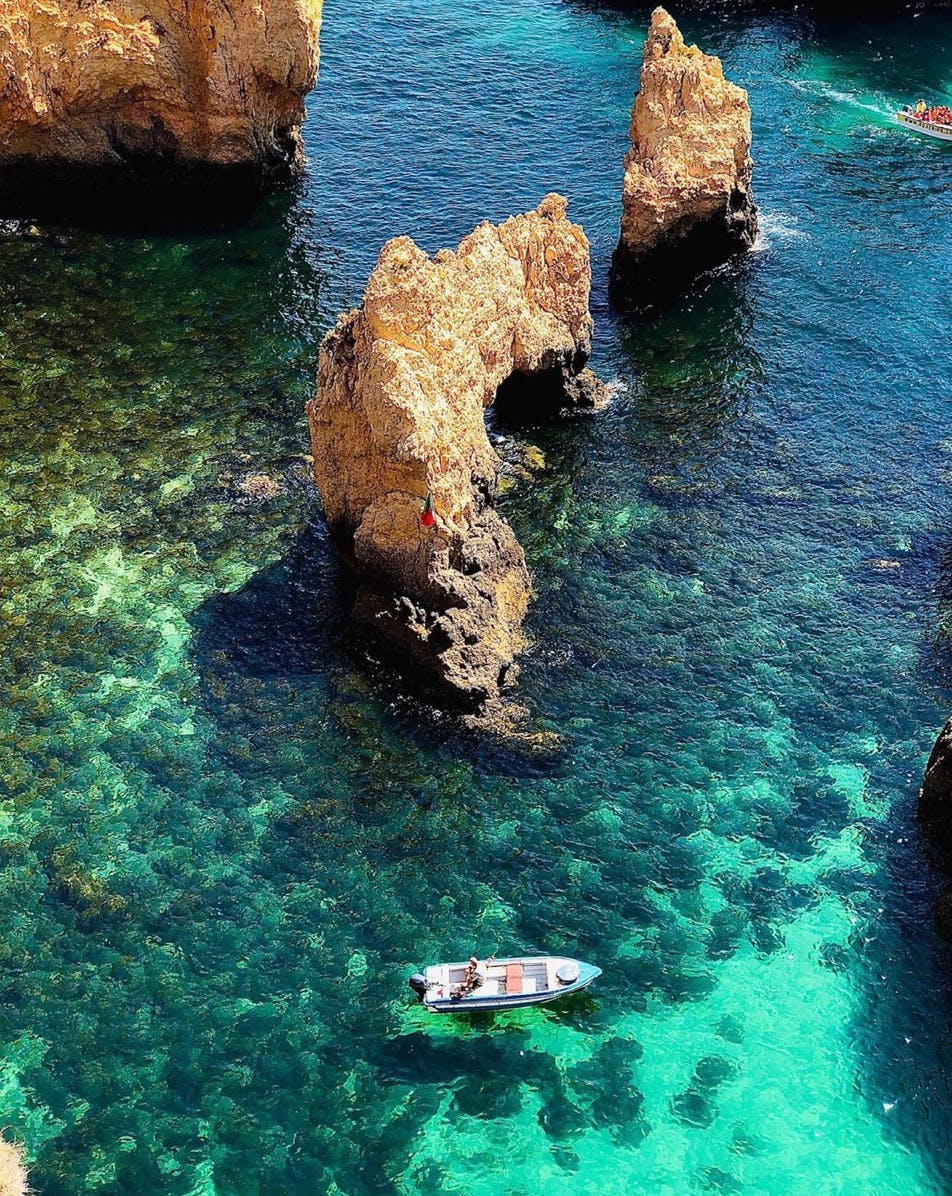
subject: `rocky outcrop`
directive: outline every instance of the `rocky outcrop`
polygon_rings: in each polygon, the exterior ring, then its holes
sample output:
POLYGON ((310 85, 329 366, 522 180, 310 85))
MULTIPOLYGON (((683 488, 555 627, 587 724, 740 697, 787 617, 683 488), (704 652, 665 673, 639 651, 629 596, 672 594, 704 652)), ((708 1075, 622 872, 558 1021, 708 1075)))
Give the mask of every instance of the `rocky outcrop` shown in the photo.
POLYGON ((342 317, 321 347, 316 397, 308 405, 316 479, 331 533, 358 582, 354 614, 385 649, 457 707, 470 712, 496 709, 523 642, 521 627, 532 591, 522 547, 494 507, 499 462, 486 434, 483 410, 497 399, 517 411, 550 412, 563 405, 593 405, 600 389, 586 366, 591 341, 589 244, 581 228, 567 220, 565 199, 549 194, 537 209, 496 226, 484 222, 455 249, 430 257, 405 236, 386 243, 368 283, 362 307, 342 317))
POLYGON ((27 1196, 28 1189, 27 1174, 23 1163, 21 1154, 17 1147, 0 1137, 0 1196, 27 1196))
POLYGON ((938 737, 928 759, 919 796, 918 811, 930 857, 936 869, 945 876, 947 887, 934 910, 936 930, 947 940, 952 941, 952 886, 947 886, 952 873, 952 718, 949 718, 938 737))
POLYGON ((304 97, 316 81, 321 0, 121 0, 0 0, 0 194, 4 210, 30 214, 54 202, 72 213, 84 199, 99 205, 112 189, 126 194, 131 186, 155 208, 188 194, 188 202, 227 203, 288 175, 300 164, 304 97))
POLYGON ((927 763, 919 798, 919 815, 927 823, 952 827, 952 718, 944 726, 935 743, 927 763))
POLYGON ((752 164, 750 110, 746 91, 725 80, 720 60, 686 44, 673 19, 663 8, 655 8, 644 50, 640 89, 634 104, 631 126, 631 148, 625 160, 621 232, 612 267, 613 290, 617 299, 649 303, 681 288, 690 277, 752 246, 756 232, 756 213, 750 189, 752 164))

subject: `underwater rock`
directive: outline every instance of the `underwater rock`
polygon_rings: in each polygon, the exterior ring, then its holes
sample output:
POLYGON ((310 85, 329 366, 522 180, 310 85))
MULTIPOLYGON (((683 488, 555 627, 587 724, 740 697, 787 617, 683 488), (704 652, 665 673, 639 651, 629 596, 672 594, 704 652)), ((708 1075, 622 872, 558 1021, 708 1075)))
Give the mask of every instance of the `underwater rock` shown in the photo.
POLYGON ((746 91, 725 80, 720 60, 686 44, 672 17, 661 7, 655 9, 644 48, 640 87, 632 113, 630 150, 625 159, 621 231, 612 266, 612 287, 616 300, 638 303, 655 301, 677 291, 694 275, 753 245, 758 221, 751 193, 751 115, 746 91))
POLYGON ((277 497, 281 489, 280 483, 268 474, 255 473, 242 476, 235 484, 235 488, 243 501, 251 503, 261 503, 269 501, 277 497))
POLYGON ((238 5, 213 0, 0 0, 0 71, 5 82, 0 97, 0 207, 5 215, 96 213, 112 192, 162 213, 169 202, 184 216, 207 215, 246 201, 270 183, 289 176, 301 165, 304 98, 316 81, 322 0, 252 0, 238 5))
MULTIPOLYGON (((453 251, 443 250, 432 259, 407 236, 386 243, 367 285, 362 307, 343 316, 321 346, 316 396, 308 405, 315 475, 332 536, 358 583, 353 616, 374 634, 384 650, 451 705, 470 713, 500 706, 500 689, 514 677, 514 659, 524 645, 521 627, 533 591, 523 551, 509 526, 494 509, 500 462, 485 433, 484 410, 500 396, 514 412, 549 412, 571 404, 592 405, 600 396, 600 386, 585 368, 591 341, 589 244, 581 228, 567 219, 564 198, 548 194, 536 210, 495 225, 484 222, 453 251)), ((500 723, 498 707, 490 721, 500 723)))
POLYGON ((952 824, 952 718, 950 718, 940 732, 928 760, 919 797, 919 816, 925 822, 935 824, 952 824))
POLYGON ((0 1138, 0 1196, 27 1196, 28 1190, 28 1178, 19 1149, 5 1139, 0 1138))
POLYGON ((71 908, 85 921, 96 922, 111 917, 122 916, 127 913, 126 902, 118 895, 111 892, 102 878, 84 871, 78 859, 75 847, 71 846, 53 851, 50 870, 50 891, 71 908))

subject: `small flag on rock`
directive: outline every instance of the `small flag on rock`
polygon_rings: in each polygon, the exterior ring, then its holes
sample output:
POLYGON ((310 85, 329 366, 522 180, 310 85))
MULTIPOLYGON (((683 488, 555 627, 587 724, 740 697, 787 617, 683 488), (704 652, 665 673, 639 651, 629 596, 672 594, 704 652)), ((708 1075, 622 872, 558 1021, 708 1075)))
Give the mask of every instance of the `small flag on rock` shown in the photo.
POLYGON ((432 494, 428 492, 423 509, 419 517, 421 526, 425 528, 433 528, 436 524, 435 512, 432 498, 432 494))

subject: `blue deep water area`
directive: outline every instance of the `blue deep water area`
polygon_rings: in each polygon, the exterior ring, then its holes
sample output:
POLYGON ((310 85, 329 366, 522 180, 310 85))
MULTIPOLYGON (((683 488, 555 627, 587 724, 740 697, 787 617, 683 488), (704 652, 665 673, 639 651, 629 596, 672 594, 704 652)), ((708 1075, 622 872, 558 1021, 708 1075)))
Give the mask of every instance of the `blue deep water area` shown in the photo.
POLYGON ((0 1123, 25 1144, 37 1193, 199 1196, 533 1196, 556 1185, 591 1195, 908 1196, 952 1191, 952 957, 932 925, 944 881, 915 823, 915 793, 932 738, 952 708, 952 342, 949 338, 952 147, 904 133, 890 119, 899 103, 952 96, 952 14, 821 22, 798 15, 674 15, 751 93, 762 235, 756 249, 646 320, 620 320, 606 301, 628 123, 648 12, 576 0, 327 0, 321 82, 309 101, 307 178, 222 235, 130 236, 9 227, 0 236, 0 1123), (405 232, 430 251, 455 243, 476 223, 532 208, 547 190, 562 191, 592 240, 597 370, 614 385, 607 411, 543 428, 492 429, 512 479, 500 503, 524 544, 537 584, 521 690, 538 726, 561 733, 562 750, 540 758, 468 741, 418 707, 349 641, 339 576, 309 478, 305 417, 321 336, 360 292, 382 242, 405 232), (474 951, 571 953, 605 968, 591 992, 557 1007, 466 1021, 426 1016, 404 985, 418 965, 474 951))

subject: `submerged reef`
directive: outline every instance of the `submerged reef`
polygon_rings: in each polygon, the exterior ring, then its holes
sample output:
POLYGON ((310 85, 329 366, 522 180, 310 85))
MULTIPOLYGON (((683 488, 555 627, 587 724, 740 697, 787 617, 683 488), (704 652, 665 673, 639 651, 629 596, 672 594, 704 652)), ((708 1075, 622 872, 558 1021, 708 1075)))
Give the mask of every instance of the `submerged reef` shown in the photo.
POLYGON ((680 289, 693 275, 751 247, 756 234, 757 216, 751 193, 751 115, 746 91, 725 80, 720 60, 686 44, 673 18, 661 7, 654 10, 644 48, 640 87, 632 112, 630 149, 625 160, 621 230, 612 265, 613 290, 617 301, 639 303, 654 301, 680 289))
POLYGON ((19 1149, 4 1138, 0 1138, 0 1196, 27 1196, 28 1188, 28 1178, 19 1149))
POLYGON ((235 6, 224 0, 96 0, 0 0, 0 68, 5 82, 0 98, 0 210, 6 215, 99 215, 104 204, 131 217, 154 213, 170 217, 166 205, 185 218, 204 217, 247 203, 271 183, 290 177, 301 164, 304 97, 316 82, 322 0, 255 0, 235 6))
POLYGON ((484 222, 453 251, 443 250, 432 259, 406 236, 389 241, 383 248, 368 283, 362 307, 343 316, 321 347, 316 397, 307 405, 316 479, 333 539, 358 582, 353 617, 392 655, 450 706, 499 723, 502 689, 514 676, 513 661, 524 645, 521 627, 533 591, 523 551, 510 527, 495 509, 499 462, 486 431, 483 411, 497 399, 515 414, 595 404, 601 386, 587 368, 593 324, 589 311, 591 272, 588 241, 581 227, 566 219, 566 200, 552 193, 533 211, 494 225, 484 222))

